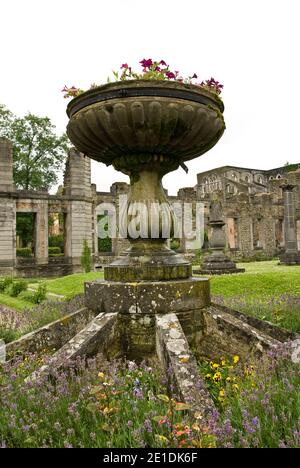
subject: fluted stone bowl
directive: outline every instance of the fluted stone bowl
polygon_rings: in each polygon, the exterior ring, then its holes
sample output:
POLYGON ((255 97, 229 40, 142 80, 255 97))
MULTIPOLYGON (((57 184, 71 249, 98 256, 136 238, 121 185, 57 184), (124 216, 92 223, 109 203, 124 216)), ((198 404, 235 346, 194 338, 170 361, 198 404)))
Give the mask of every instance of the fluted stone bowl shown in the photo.
POLYGON ((133 80, 107 84, 90 90, 73 99, 67 107, 67 113, 70 119, 67 128, 67 134, 77 149, 92 158, 108 165, 113 164, 118 169, 126 173, 127 159, 130 166, 130 159, 138 155, 136 162, 140 164, 152 164, 152 159, 148 156, 163 155, 172 166, 172 161, 179 163, 196 157, 207 151, 217 143, 224 131, 225 125, 222 113, 224 109, 223 103, 217 95, 194 85, 186 85, 169 81, 133 80))

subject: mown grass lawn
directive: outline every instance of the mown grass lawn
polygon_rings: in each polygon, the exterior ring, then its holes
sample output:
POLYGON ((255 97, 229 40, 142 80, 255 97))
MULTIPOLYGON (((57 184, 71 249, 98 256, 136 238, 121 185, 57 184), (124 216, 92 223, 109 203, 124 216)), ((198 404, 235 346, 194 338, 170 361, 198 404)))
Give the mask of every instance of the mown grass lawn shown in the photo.
POLYGON ((84 281, 90 281, 99 279, 103 279, 103 272, 90 272, 88 273, 82 273, 70 275, 54 279, 47 280, 46 283, 47 287, 47 291, 52 293, 69 297, 70 296, 74 296, 80 294, 84 292, 84 281))
POLYGON ((14 309, 18 311, 22 311, 25 309, 33 308, 34 304, 21 298, 17 297, 12 297, 6 294, 4 294, 0 293, 0 304, 9 308, 10 308, 14 309))
POLYGON ((263 298, 268 299, 282 296, 287 294, 300 297, 300 266, 278 266, 278 261, 266 261, 262 262, 244 263, 237 266, 247 269, 245 273, 231 275, 211 276, 211 291, 213 295, 218 296, 228 297, 242 296, 248 299, 263 298))

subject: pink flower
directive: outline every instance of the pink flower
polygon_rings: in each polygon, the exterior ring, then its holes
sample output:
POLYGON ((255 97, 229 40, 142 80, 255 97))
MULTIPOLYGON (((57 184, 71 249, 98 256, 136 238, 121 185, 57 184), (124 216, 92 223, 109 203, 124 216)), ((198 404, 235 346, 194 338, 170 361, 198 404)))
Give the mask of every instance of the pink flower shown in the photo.
POLYGON ((160 65, 168 67, 166 66, 168 66, 164 60, 161 60, 159 63, 160 65))
POLYGON ((155 69, 155 71, 159 71, 157 72, 161 71, 161 69, 158 65, 155 69))
POLYGON ((195 79, 199 77, 197 75, 195 72, 192 77, 191 78, 191 79, 195 79))
POLYGON ((169 78, 167 79, 174 79, 176 77, 174 73, 169 71, 165 73, 167 74, 165 75, 169 78))
POLYGON ((150 68, 153 64, 152 59, 144 59, 139 62, 144 68, 150 68))
POLYGON ((129 68, 128 64, 126 63, 124 64, 122 64, 120 68, 122 69, 126 69, 129 68))

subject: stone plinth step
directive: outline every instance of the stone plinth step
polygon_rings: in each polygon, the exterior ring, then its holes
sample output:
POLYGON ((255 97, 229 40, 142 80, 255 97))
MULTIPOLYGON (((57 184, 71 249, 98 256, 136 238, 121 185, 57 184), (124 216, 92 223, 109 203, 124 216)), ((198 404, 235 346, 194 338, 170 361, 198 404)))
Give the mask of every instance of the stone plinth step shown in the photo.
POLYGON ((213 275, 232 274, 241 273, 245 272, 245 269, 241 268, 236 268, 234 269, 219 269, 212 270, 214 269, 209 270, 205 270, 201 269, 197 270, 193 270, 193 273, 197 275, 213 275))
POLYGON ((100 312, 112 312, 136 314, 140 313, 145 314, 167 313, 171 311, 178 312, 188 310, 200 309, 210 304, 210 293, 209 280, 206 278, 191 278, 180 280, 151 282, 153 281, 125 282, 94 281, 85 283, 85 294, 86 306, 90 309, 100 312))
POLYGON ((204 416, 208 413, 214 411, 214 404, 205 385, 200 376, 195 358, 191 352, 189 345, 178 318, 173 312, 169 314, 161 315, 156 315, 156 349, 158 357, 166 373, 171 366, 174 383, 183 401, 189 405, 190 411, 199 413, 204 416))
POLYGON ((286 252, 281 255, 280 254, 279 261, 280 259, 279 265, 300 265, 300 252, 286 252))

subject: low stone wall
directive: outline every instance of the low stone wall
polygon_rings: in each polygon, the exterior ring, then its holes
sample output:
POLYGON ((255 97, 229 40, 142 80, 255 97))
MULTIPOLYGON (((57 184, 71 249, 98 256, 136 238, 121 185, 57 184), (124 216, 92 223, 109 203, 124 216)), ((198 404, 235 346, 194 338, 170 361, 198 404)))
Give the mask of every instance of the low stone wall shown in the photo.
POLYGON ((272 260, 280 255, 281 249, 274 249, 271 251, 267 251, 263 249, 256 249, 252 250, 244 251, 237 249, 231 249, 225 253, 230 257, 230 259, 236 262, 244 262, 265 261, 272 260))
POLYGON ((98 354, 102 354, 106 355, 114 336, 113 330, 117 314, 106 314, 102 313, 97 316, 82 330, 78 334, 72 338, 54 354, 50 361, 32 374, 27 380, 35 379, 42 375, 51 375, 52 365, 55 364, 57 370, 63 367, 65 361, 73 361, 78 357, 82 357, 87 358, 92 357, 98 354))
MULTIPOLYGON (((217 305, 218 309, 226 313, 230 314, 246 323, 267 335, 281 342, 293 341, 300 338, 300 336, 296 333, 279 327, 274 325, 269 322, 247 315, 243 313, 227 307, 221 305, 217 305)), ((212 306, 216 306, 214 303, 212 306)))
POLYGON ((9 359, 14 357, 15 354, 20 355, 28 353, 42 352, 44 350, 51 350, 60 348, 86 326, 95 316, 95 312, 91 311, 85 307, 76 311, 37 330, 23 336, 17 340, 7 344, 6 349, 7 355, 9 359))
POLYGON ((219 360, 221 356, 232 356, 237 354, 244 360, 261 357, 267 350, 274 349, 280 345, 281 341, 275 338, 276 334, 276 326, 273 327, 273 333, 270 335, 270 324, 264 330, 263 322, 259 321, 261 326, 253 326, 255 322, 245 320, 243 314, 237 315, 230 313, 217 305, 212 305, 204 309, 203 308, 204 326, 203 334, 197 348, 197 352, 200 357, 210 360, 219 360))

